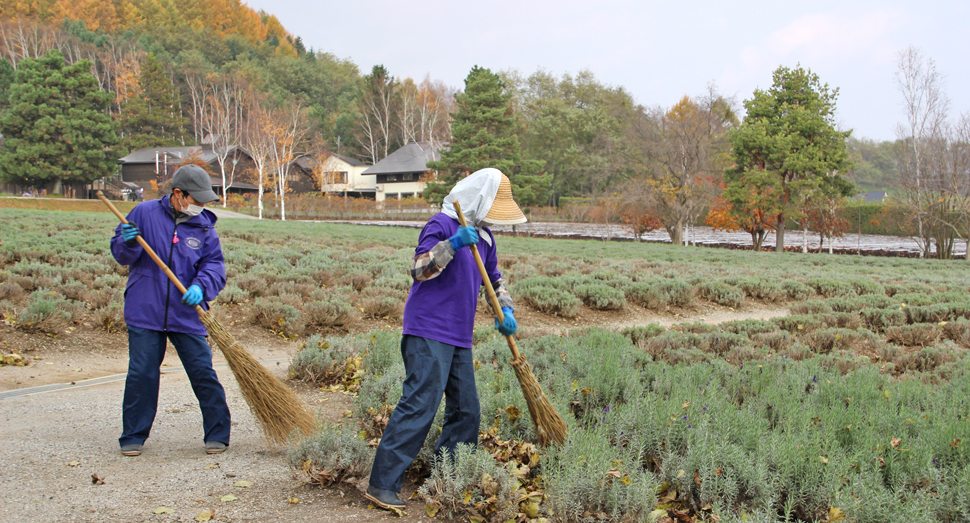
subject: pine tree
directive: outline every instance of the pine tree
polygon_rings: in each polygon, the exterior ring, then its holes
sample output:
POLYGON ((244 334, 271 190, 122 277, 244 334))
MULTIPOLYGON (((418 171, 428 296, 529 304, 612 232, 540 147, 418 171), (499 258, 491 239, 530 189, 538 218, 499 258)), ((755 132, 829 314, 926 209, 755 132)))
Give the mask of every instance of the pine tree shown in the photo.
POLYGON ((22 60, 18 65, 15 82, 9 87, 9 106, 0 115, 0 131, 5 139, 0 155, 0 179, 6 182, 34 186, 60 181, 88 183, 116 171, 115 155, 109 149, 119 141, 111 118, 105 113, 113 95, 99 90, 97 81, 91 73, 92 62, 85 60, 67 66, 60 51, 52 50, 43 58, 22 60))
POLYGON ((126 148, 130 151, 142 148, 156 146, 176 145, 181 142, 183 130, 187 125, 187 120, 181 113, 179 96, 161 65, 153 54, 149 53, 140 66, 137 92, 121 107, 120 126, 126 148))
POLYGON ((773 85, 768 91, 756 90, 752 99, 744 102, 747 113, 741 126, 730 135, 736 167, 726 172, 727 186, 726 195, 743 221, 757 210, 765 212, 776 232, 776 250, 783 251, 785 220, 802 218, 805 200, 815 194, 832 195, 851 191, 851 186, 840 176, 851 168, 846 149, 846 140, 851 132, 836 131, 834 113, 838 90, 821 83, 817 75, 800 67, 793 69, 779 67, 773 74, 773 85))
POLYGON ((426 200, 439 204, 458 181, 473 172, 483 168, 490 167, 498 169, 508 176, 512 184, 514 197, 522 205, 541 203, 545 199, 551 177, 541 175, 544 161, 522 159, 519 151, 518 126, 511 104, 511 93, 507 91, 500 77, 488 69, 474 66, 465 81, 465 93, 455 95, 458 112, 453 114, 452 139, 449 149, 443 152, 439 161, 427 163, 429 168, 440 172, 437 182, 429 183, 423 194, 426 200))

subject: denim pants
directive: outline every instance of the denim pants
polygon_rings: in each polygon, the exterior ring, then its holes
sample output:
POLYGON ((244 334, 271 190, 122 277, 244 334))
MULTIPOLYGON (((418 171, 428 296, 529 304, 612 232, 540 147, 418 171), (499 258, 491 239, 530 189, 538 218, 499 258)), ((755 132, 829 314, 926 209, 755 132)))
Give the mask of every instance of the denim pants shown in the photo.
POLYGON ((229 444, 231 419, 224 390, 213 368, 211 349, 203 336, 181 333, 157 331, 129 326, 129 366, 125 387, 123 405, 123 433, 119 440, 120 445, 141 444, 148 438, 157 411, 160 377, 160 367, 164 356, 167 339, 175 347, 199 403, 203 419, 203 442, 216 441, 229 444))
POLYGON ((402 339, 401 348, 406 371, 402 396, 391 416, 377 450, 370 477, 370 484, 378 488, 400 492, 405 472, 422 448, 444 394, 446 406, 442 433, 435 446, 435 453, 446 451, 453 452, 459 443, 477 444, 481 412, 475 381, 472 349, 453 346, 421 337, 405 335, 402 339))

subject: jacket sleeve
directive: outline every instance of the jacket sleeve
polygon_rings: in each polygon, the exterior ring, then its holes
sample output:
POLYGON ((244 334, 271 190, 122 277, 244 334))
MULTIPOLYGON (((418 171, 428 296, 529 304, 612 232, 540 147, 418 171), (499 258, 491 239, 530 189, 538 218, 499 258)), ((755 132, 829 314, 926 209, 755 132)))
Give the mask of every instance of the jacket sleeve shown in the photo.
POLYGON ((205 250, 197 265, 197 273, 191 284, 197 285, 203 290, 203 298, 206 302, 214 300, 224 287, 226 282, 225 263, 220 240, 214 229, 205 244, 205 250))
MULTIPOLYGON (((122 238, 121 233, 122 223, 116 227, 114 236, 110 240, 111 251, 113 256, 120 265, 132 265, 143 254, 143 249, 138 242, 128 245, 122 238)), ((139 220, 141 213, 137 205, 125 218, 130 222, 134 222, 136 226, 139 226, 139 220)))

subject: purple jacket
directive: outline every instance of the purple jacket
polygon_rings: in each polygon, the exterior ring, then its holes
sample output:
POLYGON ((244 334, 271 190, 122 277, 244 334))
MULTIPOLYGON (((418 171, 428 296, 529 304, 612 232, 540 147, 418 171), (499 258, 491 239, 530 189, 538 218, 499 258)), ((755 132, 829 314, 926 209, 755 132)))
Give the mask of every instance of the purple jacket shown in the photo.
MULTIPOLYGON (((186 288, 194 284, 203 290, 203 307, 209 309, 206 302, 214 300, 226 283, 224 259, 219 238, 214 228, 217 217, 206 209, 201 214, 176 225, 167 195, 160 199, 139 203, 127 216, 127 220, 136 224, 142 236, 156 253, 168 266, 186 288)), ((125 292, 125 320, 128 325, 158 331, 167 331, 206 336, 207 332, 194 308, 181 303, 182 294, 138 243, 127 245, 122 239, 119 224, 111 241, 111 250, 114 257, 120 264, 129 266, 129 277, 125 292)))
MULTIPOLYGON (((403 334, 423 337, 454 346, 472 348, 474 322, 479 294, 483 282, 480 271, 469 248, 464 247, 457 250, 453 258, 436 278, 425 281, 414 281, 406 302, 403 317, 403 334)), ((420 254, 431 250, 437 243, 454 235, 459 227, 458 221, 439 212, 427 222, 420 234, 415 254, 420 254)), ((497 267, 497 250, 494 237, 486 226, 479 231, 481 236, 489 235, 491 244, 483 240, 476 244, 490 280, 495 281, 502 277, 497 267)))

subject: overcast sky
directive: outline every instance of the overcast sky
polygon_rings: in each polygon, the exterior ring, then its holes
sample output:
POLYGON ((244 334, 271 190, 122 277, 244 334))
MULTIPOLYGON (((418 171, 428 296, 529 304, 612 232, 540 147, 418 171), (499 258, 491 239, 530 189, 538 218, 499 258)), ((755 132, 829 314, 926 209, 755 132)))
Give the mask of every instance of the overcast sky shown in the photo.
POLYGON ((893 140, 896 124, 902 120, 901 97, 893 82, 897 52, 911 45, 919 47, 944 76, 953 116, 970 110, 970 3, 965 0, 877 0, 668 1, 630 0, 574 1, 501 0, 470 2, 423 0, 368 0, 325 2, 305 0, 248 0, 249 7, 275 14, 290 32, 303 38, 306 46, 352 60, 366 74, 374 64, 383 64, 395 77, 422 80, 426 74, 459 89, 474 64, 498 71, 513 68, 527 76, 541 67, 557 75, 590 69, 601 83, 626 88, 641 105, 670 107, 682 96, 704 93, 706 85, 714 81, 721 93, 742 100, 750 98, 754 88, 769 88, 774 68, 801 64, 817 73, 823 82, 840 89, 837 117, 842 127, 854 129, 854 136, 893 140))

